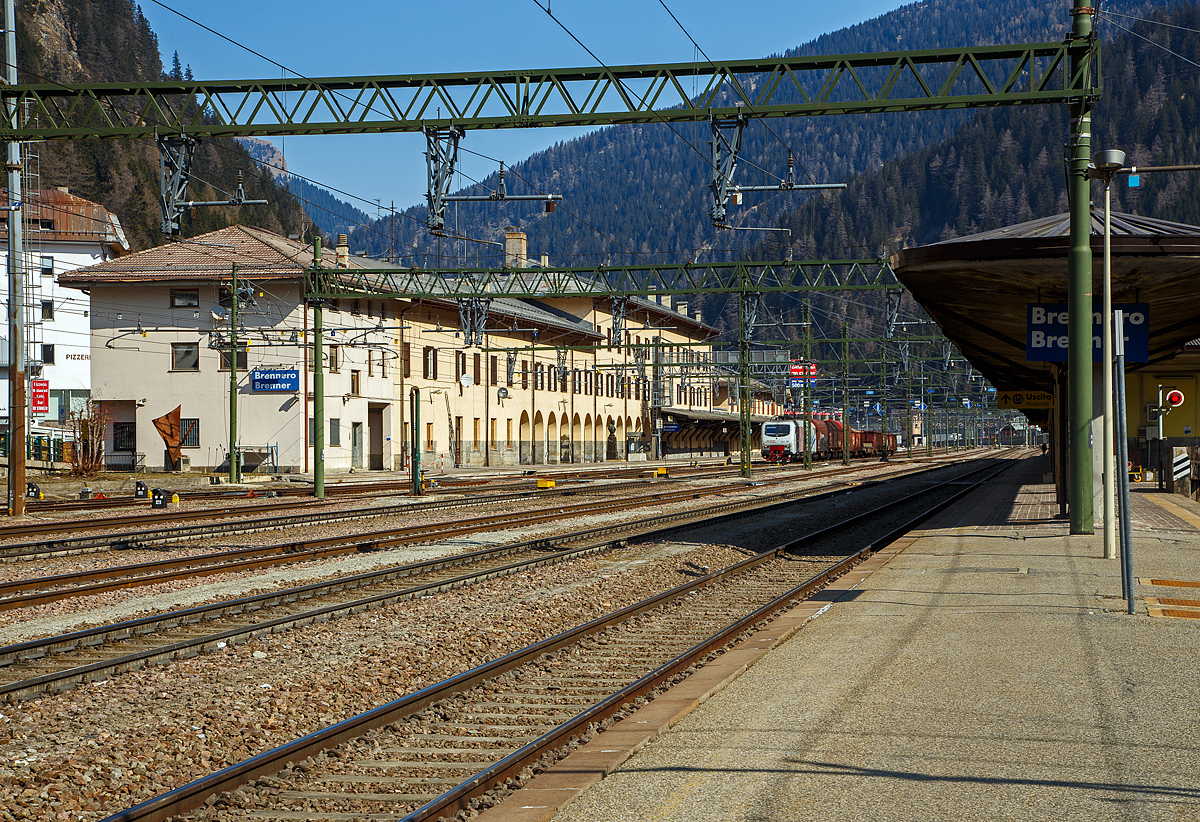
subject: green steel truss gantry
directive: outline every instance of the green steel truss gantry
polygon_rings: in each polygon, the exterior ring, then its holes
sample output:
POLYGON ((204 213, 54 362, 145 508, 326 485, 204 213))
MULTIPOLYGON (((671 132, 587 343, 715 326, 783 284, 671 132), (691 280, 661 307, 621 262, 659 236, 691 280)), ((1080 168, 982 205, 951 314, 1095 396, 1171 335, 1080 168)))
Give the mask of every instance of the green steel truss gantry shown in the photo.
POLYGON ((1059 42, 865 54, 764 59, 701 64, 665 64, 399 76, 84 84, 17 84, 0 88, 0 98, 20 112, 16 128, 0 128, 0 141, 100 138, 147 138, 165 134, 216 135, 284 135, 421 131, 428 127, 479 129, 702 121, 714 116, 778 117, 1087 102, 1099 96, 1100 52, 1096 40, 1079 38, 1059 42))
POLYGON ((888 262, 876 260, 801 261, 705 263, 679 263, 621 267, 472 269, 456 270, 310 268, 306 273, 306 293, 310 299, 358 298, 367 295, 408 300, 413 298, 458 300, 475 298, 620 297, 672 294, 793 292, 806 291, 902 290, 888 262))

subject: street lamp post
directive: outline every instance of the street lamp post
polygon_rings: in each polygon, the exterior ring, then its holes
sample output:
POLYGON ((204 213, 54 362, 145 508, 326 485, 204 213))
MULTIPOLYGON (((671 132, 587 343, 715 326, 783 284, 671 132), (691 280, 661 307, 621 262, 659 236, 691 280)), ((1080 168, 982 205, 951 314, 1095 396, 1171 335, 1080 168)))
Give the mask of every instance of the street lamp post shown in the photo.
POLYGON ((1102 347, 1103 445, 1103 499, 1104 559, 1115 559, 1117 555, 1115 497, 1115 457, 1113 451, 1114 444, 1112 363, 1113 359, 1111 271, 1111 182, 1114 174, 1123 167, 1126 157, 1123 151, 1111 149, 1096 153, 1093 164, 1088 169, 1089 177, 1102 179, 1104 186, 1104 217, 1102 347))

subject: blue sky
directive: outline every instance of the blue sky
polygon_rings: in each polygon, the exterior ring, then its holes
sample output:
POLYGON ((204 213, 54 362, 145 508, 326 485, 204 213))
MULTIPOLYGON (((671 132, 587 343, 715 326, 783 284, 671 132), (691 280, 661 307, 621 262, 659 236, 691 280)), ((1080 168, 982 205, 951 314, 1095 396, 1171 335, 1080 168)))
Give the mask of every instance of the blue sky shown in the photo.
MULTIPOLYGON (((591 57, 530 0, 510 0, 502 3, 477 0, 438 0, 434 2, 327 2, 263 0, 161 0, 165 4, 307 77, 430 73, 465 70, 500 70, 518 67, 563 67, 595 65, 591 57)), ((827 33, 874 17, 900 6, 899 0, 845 0, 839 2, 668 0, 667 4, 711 59, 748 59, 778 53, 827 33)), ((405 207, 425 201, 425 138, 415 134, 275 138, 293 172, 365 199, 405 207)), ((553 13, 607 65, 701 60, 690 42, 657 0, 610 0, 604 3, 551 0, 553 13)), ((150 0, 138 0, 158 38, 165 67, 175 51, 198 79, 279 78, 281 69, 217 37, 150 0)), ((584 133, 581 129, 470 132, 462 146, 513 163, 556 142, 584 133)), ((459 167, 476 180, 495 170, 495 164, 464 154, 459 167)), ((356 207, 374 210, 355 200, 356 207)))

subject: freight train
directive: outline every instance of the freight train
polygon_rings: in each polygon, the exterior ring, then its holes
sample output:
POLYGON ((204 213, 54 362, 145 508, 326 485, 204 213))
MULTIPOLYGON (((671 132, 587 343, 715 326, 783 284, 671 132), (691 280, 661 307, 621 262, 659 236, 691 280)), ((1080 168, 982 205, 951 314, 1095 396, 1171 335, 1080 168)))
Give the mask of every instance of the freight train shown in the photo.
MULTIPOLYGON (((808 439, 808 448, 814 460, 841 459, 843 448, 843 430, 841 421, 832 419, 793 418, 764 422, 762 430, 762 455, 768 462, 783 463, 802 461, 804 454, 804 438, 808 439)), ((846 433, 847 449, 851 457, 866 457, 882 455, 885 434, 878 431, 859 431, 851 426, 846 433)), ((896 434, 886 434, 887 453, 893 453, 897 446, 896 434)))

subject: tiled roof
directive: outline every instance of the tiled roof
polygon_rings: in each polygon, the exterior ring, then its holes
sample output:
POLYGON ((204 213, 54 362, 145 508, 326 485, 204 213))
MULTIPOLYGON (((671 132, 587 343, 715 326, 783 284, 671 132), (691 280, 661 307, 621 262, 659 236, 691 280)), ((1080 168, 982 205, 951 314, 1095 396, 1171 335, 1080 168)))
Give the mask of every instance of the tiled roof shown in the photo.
POLYGON ((533 300, 521 300, 506 298, 492 299, 488 314, 494 317, 498 315, 531 321, 547 327, 558 328, 594 338, 600 337, 593 324, 568 313, 533 300))
MULTIPOLYGON (((61 275, 60 283, 74 285, 105 282, 128 282, 185 279, 222 279, 228 277, 233 264, 237 263, 239 276, 258 279, 273 278, 299 278, 312 258, 312 251, 307 245, 258 228, 236 225, 190 239, 177 241, 61 275)), ((350 268, 380 268, 388 266, 377 261, 351 256, 350 268)), ((329 249, 329 265, 333 264, 333 249, 329 249)))

